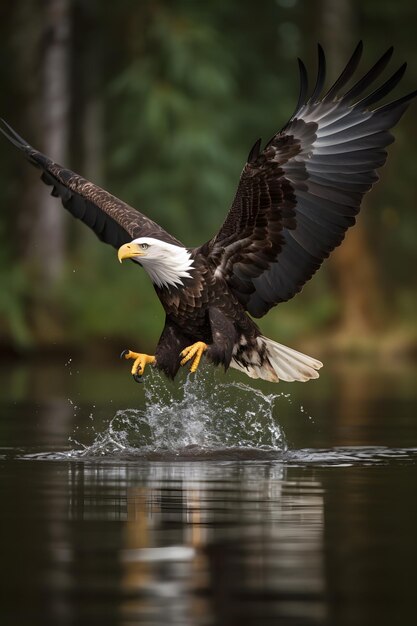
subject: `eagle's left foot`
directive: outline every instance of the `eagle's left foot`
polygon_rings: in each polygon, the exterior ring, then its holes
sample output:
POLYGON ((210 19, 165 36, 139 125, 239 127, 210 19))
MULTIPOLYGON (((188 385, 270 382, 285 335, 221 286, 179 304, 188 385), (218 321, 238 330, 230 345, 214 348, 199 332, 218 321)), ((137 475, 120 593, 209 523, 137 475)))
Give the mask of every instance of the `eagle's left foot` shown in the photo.
POLYGON ((182 358, 181 362, 181 366, 185 365, 189 361, 193 358, 193 361, 190 368, 190 372, 194 373, 197 369, 201 359, 203 353, 207 350, 208 346, 207 344, 201 341, 199 341, 187 347, 179 354, 182 358))
POLYGON ((131 371, 133 377, 136 382, 142 382, 142 378, 146 365, 150 364, 154 364, 156 360, 155 356, 151 356, 146 354, 137 353, 129 350, 125 350, 121 353, 120 358, 128 360, 130 359, 134 359, 134 362, 132 366, 131 371))

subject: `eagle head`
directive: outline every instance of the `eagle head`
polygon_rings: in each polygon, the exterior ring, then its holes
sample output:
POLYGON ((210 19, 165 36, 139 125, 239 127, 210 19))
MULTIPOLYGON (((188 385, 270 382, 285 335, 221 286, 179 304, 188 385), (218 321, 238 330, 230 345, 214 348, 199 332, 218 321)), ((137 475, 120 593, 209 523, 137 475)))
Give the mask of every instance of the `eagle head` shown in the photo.
POLYGON ((140 237, 120 247, 118 251, 118 256, 120 263, 125 259, 131 259, 141 265, 148 273, 153 283, 159 287, 177 287, 184 284, 182 279, 191 277, 190 271, 193 265, 193 261, 190 253, 186 248, 157 239, 149 237, 140 237))

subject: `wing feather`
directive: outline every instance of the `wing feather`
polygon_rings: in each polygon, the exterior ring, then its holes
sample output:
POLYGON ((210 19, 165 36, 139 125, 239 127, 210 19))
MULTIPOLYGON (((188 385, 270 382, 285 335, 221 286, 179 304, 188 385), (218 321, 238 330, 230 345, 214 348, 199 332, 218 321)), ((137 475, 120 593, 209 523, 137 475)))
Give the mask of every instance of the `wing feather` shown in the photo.
POLYGON ((359 64, 362 55, 363 49, 363 44, 361 40, 356 47, 351 57, 340 75, 329 90, 323 97, 323 101, 329 101, 336 97, 342 88, 344 88, 356 70, 359 64))
POLYGON ((369 95, 363 95, 380 76, 391 58, 394 49, 389 48, 377 61, 345 94, 341 93, 355 74, 362 54, 362 45, 360 41, 340 75, 325 95, 321 96, 324 87, 326 62, 322 48, 318 46, 318 72, 312 95, 307 99, 308 77, 303 63, 299 60, 300 80, 300 94, 295 112, 285 127, 268 142, 261 152, 259 140, 243 170, 238 188, 228 216, 216 236, 207 244, 209 252, 219 271, 239 300, 253 316, 260 317, 276 304, 294 296, 313 275, 335 247, 341 243, 348 228, 353 225, 364 195, 378 179, 377 169, 386 162, 386 148, 393 140, 390 130, 399 120, 417 91, 377 108, 371 108, 395 88, 404 74, 405 63, 369 95))
POLYGON ((326 75, 326 61, 324 52, 322 46, 318 43, 318 69, 316 81, 315 86, 308 102, 316 102, 321 93, 323 89, 324 84, 326 75))
POLYGON ((355 98, 360 96, 381 74, 389 62, 392 56, 394 50, 392 45, 378 60, 362 78, 356 82, 346 94, 341 98, 344 103, 352 102, 355 98))
POLYGON ((400 81, 404 74, 407 66, 405 62, 386 82, 373 92, 358 102, 353 106, 358 107, 363 109, 371 106, 379 101, 393 90, 400 81))
POLYGON ((294 114, 295 115, 305 101, 307 96, 308 90, 308 76, 306 68, 302 60, 299 57, 298 60, 300 85, 299 97, 296 106, 294 114))
POLYGON ((74 217, 81 220, 95 232, 99 239, 117 248, 135 238, 142 236, 154 237, 176 245, 181 245, 179 241, 173 237, 154 222, 135 209, 116 197, 73 172, 55 163, 50 159, 32 147, 8 124, 1 119, 0 131, 12 144, 16 146, 35 167, 42 170, 41 178, 44 183, 52 187, 51 194, 56 197, 60 197, 63 205, 74 217))

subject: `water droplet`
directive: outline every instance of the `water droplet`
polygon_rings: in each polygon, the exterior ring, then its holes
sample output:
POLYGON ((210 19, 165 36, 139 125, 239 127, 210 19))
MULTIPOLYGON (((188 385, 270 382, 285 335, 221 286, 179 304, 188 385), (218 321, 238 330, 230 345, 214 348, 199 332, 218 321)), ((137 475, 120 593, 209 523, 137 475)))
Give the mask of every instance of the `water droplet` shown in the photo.
POLYGON ((149 372, 144 385, 145 399, 145 409, 118 410, 103 432, 95 434, 94 443, 82 451, 83 456, 95 456, 127 454, 142 455, 157 451, 180 455, 185 452, 199 454, 238 448, 283 452, 286 448, 285 438, 274 413, 276 400, 281 396, 274 394, 265 394, 258 389, 240 382, 222 382, 211 368, 205 368, 193 376, 189 376, 181 387, 168 386, 162 374, 154 370, 149 372))

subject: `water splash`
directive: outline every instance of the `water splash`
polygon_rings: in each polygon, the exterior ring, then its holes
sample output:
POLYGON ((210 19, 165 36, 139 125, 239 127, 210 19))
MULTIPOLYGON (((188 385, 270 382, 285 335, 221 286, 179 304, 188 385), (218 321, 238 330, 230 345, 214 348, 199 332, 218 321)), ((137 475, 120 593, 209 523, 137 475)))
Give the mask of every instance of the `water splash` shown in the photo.
POLYGON ((67 454, 74 457, 137 456, 158 458, 213 456, 221 451, 227 458, 227 452, 240 450, 240 456, 276 456, 286 450, 284 434, 274 418, 274 406, 281 394, 265 394, 260 390, 239 382, 221 382, 208 368, 204 368, 195 376, 189 376, 181 387, 167 385, 166 379, 157 371, 149 372, 145 384, 145 407, 141 409, 127 409, 117 411, 105 430, 95 434, 94 443, 79 450, 74 450, 67 454))

